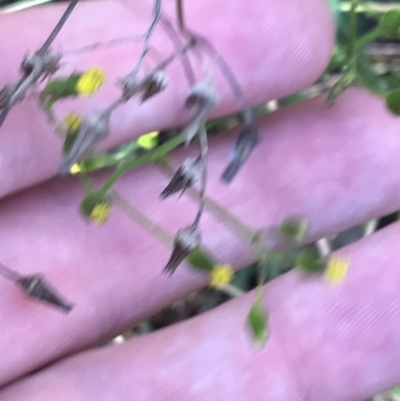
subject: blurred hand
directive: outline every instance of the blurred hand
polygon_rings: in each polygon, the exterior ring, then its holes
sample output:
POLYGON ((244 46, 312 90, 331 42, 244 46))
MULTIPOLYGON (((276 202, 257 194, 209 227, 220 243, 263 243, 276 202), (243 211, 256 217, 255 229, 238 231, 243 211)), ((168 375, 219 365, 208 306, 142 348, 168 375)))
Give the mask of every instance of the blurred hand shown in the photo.
MULTIPOLYGON (((332 290, 318 277, 307 277, 295 270, 266 285, 264 303, 270 314, 270 338, 262 352, 253 348, 244 323, 255 294, 246 295, 195 318, 116 346, 89 350, 206 283, 204 275, 181 266, 171 278, 160 273, 171 251, 115 210, 103 229, 86 223, 77 212, 82 191, 74 179, 50 180, 61 164, 60 144, 32 98, 14 107, 0 131, 1 261, 22 274, 41 272, 77 306, 68 316, 27 298, 9 282, 0 280, 0 369, 0 401, 147 400, 238 400, 361 400, 400 382, 400 275, 398 271, 400 226, 394 225, 339 251, 351 259, 350 271, 343 282, 332 290)), ((400 208, 400 147, 399 122, 387 112, 382 101, 359 89, 348 90, 331 109, 322 97, 280 110, 257 121, 262 139, 238 177, 228 187, 219 181, 237 131, 211 141, 209 195, 255 229, 270 227, 293 213, 311 220, 311 238, 323 237, 400 208)), ((208 37, 229 63, 252 106, 302 90, 318 78, 329 61, 334 39, 333 23, 325 0, 247 1, 243 0, 186 2, 187 25, 208 37)), ((145 31, 151 12, 151 2, 116 1, 80 2, 52 47, 63 52, 92 43, 145 31)), ((188 89, 179 63, 168 71, 170 89, 139 107, 132 100, 113 117, 108 147, 149 131, 179 124, 185 117, 182 106, 188 89)), ((0 16, 1 86, 17 78, 19 64, 27 48, 32 54, 43 42, 65 8, 64 4, 0 16)), ((151 165, 124 176, 118 186, 130 202, 172 233, 192 221, 195 205, 183 197, 178 203, 174 198, 161 203, 158 196, 169 179, 151 165)), ((78 104, 79 112, 106 107, 118 94, 114 79, 130 71, 140 50, 140 43, 79 55, 65 54, 63 71, 82 70, 94 64, 103 66, 110 76, 109 85, 88 101, 61 105, 56 110, 61 117, 78 104)), ((207 213, 202 223, 204 243, 220 261, 240 267, 252 260, 251 252, 228 230, 207 213)), ((215 77, 223 100, 215 115, 236 111, 235 102, 220 76, 215 77)), ((161 52, 170 44, 158 33, 152 42, 161 52)), ((173 16, 173 1, 164 3, 169 14, 173 16)))

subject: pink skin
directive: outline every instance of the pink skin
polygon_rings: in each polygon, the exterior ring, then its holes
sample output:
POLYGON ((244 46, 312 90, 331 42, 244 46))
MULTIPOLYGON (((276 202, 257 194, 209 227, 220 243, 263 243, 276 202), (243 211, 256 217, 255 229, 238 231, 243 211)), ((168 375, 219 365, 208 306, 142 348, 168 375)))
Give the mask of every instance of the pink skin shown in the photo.
MULTIPOLYGON (((172 400, 345 400, 361 400, 400 381, 400 310, 397 305, 400 280, 395 266, 400 256, 398 244, 400 225, 395 225, 340 252, 351 257, 351 270, 342 285, 330 290, 320 278, 309 278, 294 270, 266 286, 264 303, 269 310, 271 337, 264 350, 257 353, 251 346, 244 322, 254 295, 246 295, 202 316, 119 346, 84 352, 58 362, 12 384, 7 383, 50 362, 101 343, 187 293, 206 284, 207 278, 182 266, 171 279, 159 274, 170 250, 130 222, 118 209, 104 228, 87 225, 76 212, 83 192, 74 180, 54 180, 28 190, 21 190, 53 176, 60 162, 59 143, 31 100, 14 108, 0 132, 0 193, 20 192, 1 202, 2 261, 22 273, 42 271, 77 307, 66 317, 38 303, 30 302, 8 282, 0 281, 0 326, 2 330, 0 376, 0 400, 172 400)), ((399 122, 386 111, 381 101, 359 89, 349 90, 332 109, 327 108, 323 99, 315 99, 259 120, 262 141, 236 180, 226 187, 217 178, 225 165, 235 133, 214 140, 211 145, 210 196, 255 229, 277 225, 287 214, 299 214, 312 222, 311 238, 317 238, 397 209, 400 202, 400 152, 399 122)), ((223 4, 211 1, 187 2, 189 25, 209 36, 230 63, 253 105, 307 87, 321 72, 329 59, 333 38, 332 25, 324 0, 274 2, 237 0, 223 4)), ((99 40, 131 33, 145 26, 141 15, 149 15, 149 3, 81 3, 58 39, 55 48, 69 49, 82 44, 82 32, 99 40), (104 24, 104 20, 118 20, 118 25, 104 24)), ((127 199, 172 233, 192 220, 195 207, 192 201, 170 199, 162 206, 158 196, 168 179, 151 165, 124 177, 118 186, 127 199)), ((115 119, 109 145, 150 130, 178 123, 187 82, 172 79, 181 73, 178 66, 171 70, 171 82, 179 82, 173 89, 137 109, 135 102, 128 103, 115 119)), ((0 44, 3 63, 1 82, 13 79, 19 61, 28 44, 31 52, 41 43, 63 7, 52 7, 1 17, 0 28, 14 39, 0 44), (23 20, 29 21, 30 35, 23 34, 23 20)), ((253 257, 239 239, 207 213, 202 223, 205 245, 220 260, 241 267, 253 257)), ((131 65, 124 47, 68 60, 67 70, 80 63, 104 65, 113 77, 126 73, 131 65)), ((117 92, 110 83, 89 106, 104 107, 117 92)), ((224 98, 217 114, 231 111, 236 107, 221 81, 217 80, 224 98)), ((58 112, 66 113, 68 105, 58 112)))

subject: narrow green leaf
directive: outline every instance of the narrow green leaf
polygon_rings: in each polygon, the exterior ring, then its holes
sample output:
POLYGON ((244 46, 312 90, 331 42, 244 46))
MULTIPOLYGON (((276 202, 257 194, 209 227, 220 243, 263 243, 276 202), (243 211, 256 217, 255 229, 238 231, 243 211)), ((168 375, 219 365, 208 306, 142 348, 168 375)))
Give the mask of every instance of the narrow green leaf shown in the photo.
POLYGON ((202 250, 198 248, 197 249, 193 251, 188 255, 187 259, 192 266, 199 269, 204 270, 208 272, 212 271, 214 267, 216 264, 209 255, 208 255, 202 250))
POLYGON ((309 273, 322 272, 324 271, 325 265, 320 259, 318 252, 315 249, 307 248, 300 252, 300 254, 297 260, 296 264, 303 270, 309 273))
POLYGON ((264 346, 268 338, 268 326, 267 328, 268 320, 268 316, 267 312, 261 304, 262 296, 258 294, 254 303, 248 315, 248 324, 251 330, 253 338, 257 345, 264 346))
POLYGON ((396 88, 389 93, 386 99, 386 104, 389 109, 396 115, 400 115, 400 88, 396 88))

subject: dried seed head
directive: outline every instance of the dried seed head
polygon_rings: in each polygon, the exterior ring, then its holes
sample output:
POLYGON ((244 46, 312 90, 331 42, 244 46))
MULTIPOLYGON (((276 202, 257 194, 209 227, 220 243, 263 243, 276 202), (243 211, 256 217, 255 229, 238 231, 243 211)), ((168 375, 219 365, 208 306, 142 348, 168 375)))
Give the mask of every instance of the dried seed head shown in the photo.
POLYGON ((142 102, 153 96, 158 93, 165 89, 167 84, 167 80, 164 71, 160 70, 157 70, 150 76, 145 80, 141 83, 142 96, 141 100, 142 102))
POLYGON ((202 162, 200 158, 195 159, 193 158, 187 158, 184 162, 180 168, 176 172, 168 185, 162 192, 160 196, 165 199, 169 196, 179 191, 182 191, 182 193, 188 188, 192 187, 201 177, 204 167, 202 162))
POLYGON ((140 88, 140 83, 137 78, 136 75, 134 76, 129 75, 119 80, 119 82, 118 82, 122 89, 122 96, 125 101, 127 101, 133 96, 140 92, 141 86, 140 88))
POLYGON ((122 96, 125 101, 129 100, 133 96, 139 93, 142 93, 141 101, 144 101, 165 89, 167 82, 164 71, 162 70, 156 70, 156 71, 141 81, 137 79, 136 75, 129 75, 118 82, 122 87, 123 94, 122 96))
POLYGON ((222 175, 222 179, 226 182, 230 182, 236 175, 240 169, 244 164, 248 158, 258 141, 258 133, 255 124, 251 123, 247 125, 239 135, 232 150, 229 163, 222 175))
POLYGON ((26 54, 24 57, 20 69, 24 76, 29 76, 35 69, 38 79, 41 74, 54 74, 60 67, 61 53, 52 53, 49 51, 47 51, 42 54, 35 53, 29 58, 26 54))
POLYGON ((74 306, 58 293, 58 291, 53 288, 51 284, 46 281, 42 276, 38 274, 34 274, 34 275, 22 277, 19 279, 18 283, 24 290, 28 296, 48 303, 58 308, 67 313, 71 311, 74 306))
POLYGON ((210 78, 206 77, 192 88, 186 101, 186 106, 192 106, 197 105, 197 110, 194 116, 187 126, 183 128, 182 134, 185 138, 187 144, 189 143, 205 124, 213 110, 219 102, 219 98, 216 90, 210 78))
POLYGON ((75 141, 72 146, 60 168, 59 173, 61 175, 65 175, 69 173, 72 166, 83 158, 87 154, 93 150, 97 143, 105 139, 109 132, 109 114, 105 113, 92 112, 86 116, 83 120, 75 141))
POLYGON ((197 225, 192 225, 192 226, 179 230, 174 239, 174 244, 171 256, 167 264, 163 271, 171 275, 187 256, 193 251, 200 246, 201 240, 201 236, 199 231, 197 225))

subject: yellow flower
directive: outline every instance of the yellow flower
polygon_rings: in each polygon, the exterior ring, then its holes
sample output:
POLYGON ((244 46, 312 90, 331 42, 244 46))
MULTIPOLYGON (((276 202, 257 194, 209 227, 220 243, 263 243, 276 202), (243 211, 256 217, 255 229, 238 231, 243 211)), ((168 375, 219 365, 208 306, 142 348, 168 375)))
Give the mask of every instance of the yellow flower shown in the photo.
POLYGON ((75 175, 81 172, 81 168, 79 164, 77 163, 75 163, 75 164, 71 166, 70 170, 70 174, 75 175))
POLYGON ((347 273, 348 269, 350 263, 348 258, 336 255, 335 255, 330 258, 324 273, 324 277, 326 281, 329 285, 334 286, 338 285, 343 279, 347 273))
POLYGON ((210 281, 209 286, 218 289, 224 288, 223 287, 231 281, 234 275, 234 272, 231 266, 232 265, 227 264, 223 265, 217 264, 213 269, 210 274, 210 281))
POLYGON ((104 69, 97 67, 92 67, 85 72, 80 78, 77 83, 76 88, 79 95, 86 96, 90 96, 100 88, 103 84, 105 80, 106 76, 104 69))
POLYGON ((154 131, 147 134, 145 134, 139 137, 136 142, 139 146, 147 150, 148 150, 152 149, 157 146, 158 142, 158 137, 159 133, 158 131, 154 131))
POLYGON ((64 122, 68 128, 68 134, 75 134, 80 128, 82 122, 82 118, 79 114, 72 112, 71 112, 64 118, 64 122))
POLYGON ((110 214, 111 207, 109 203, 107 202, 101 202, 96 205, 93 209, 90 215, 91 220, 100 225, 105 223, 107 221, 110 214))

